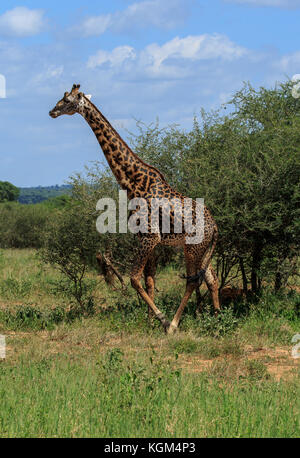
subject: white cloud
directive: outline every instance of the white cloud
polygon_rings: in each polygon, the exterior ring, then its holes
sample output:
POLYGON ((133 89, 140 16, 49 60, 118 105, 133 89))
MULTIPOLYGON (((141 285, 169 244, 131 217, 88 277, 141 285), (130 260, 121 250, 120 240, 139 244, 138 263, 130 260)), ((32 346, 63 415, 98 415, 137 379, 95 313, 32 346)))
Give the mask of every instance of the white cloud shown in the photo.
POLYGON ((36 86, 36 85, 45 84, 49 82, 49 81, 58 80, 63 74, 64 69, 63 65, 59 66, 51 65, 46 67, 44 71, 40 72, 36 75, 30 80, 30 83, 36 86))
POLYGON ((291 69, 296 69, 300 70, 300 50, 296 52, 282 57, 276 62, 276 66, 281 69, 281 70, 286 72, 290 70, 291 69))
POLYGON ((136 124, 135 120, 132 118, 124 118, 120 119, 112 119, 111 122, 114 128, 118 130, 121 129, 128 129, 132 128, 134 129, 136 124))
POLYGON ((31 10, 25 7, 17 7, 13 9, 8 11, 0 16, 0 35, 22 37, 30 36, 38 34, 41 31, 44 24, 44 20, 43 18, 44 12, 41 10, 31 10))
POLYGON ((238 59, 246 55, 248 51, 229 40, 226 36, 218 34, 202 34, 204 35, 189 36, 182 38, 176 37, 161 46, 155 43, 149 45, 143 50, 139 52, 128 46, 117 47, 110 52, 102 50, 100 50, 88 59, 88 68, 100 67, 108 63, 110 67, 114 67, 122 65, 126 62, 131 68, 132 77, 143 74, 151 78, 183 78, 194 73, 195 66, 195 62, 210 60, 231 61, 238 59))
POLYGON ((143 29, 148 26, 152 26, 163 29, 170 29, 176 26, 182 22, 186 16, 188 8, 188 1, 178 0, 167 1, 155 0, 148 0, 138 3, 134 3, 127 8, 124 12, 116 13, 113 27, 118 31, 129 31, 134 26, 143 29))
POLYGON ((138 29, 143 30, 148 27, 155 27, 161 29, 170 29, 182 23, 188 14, 190 0, 163 0, 146 0, 130 4, 125 10, 116 12, 111 14, 87 17, 78 27, 72 28, 80 32, 85 36, 99 36, 109 29, 117 33, 130 32, 134 29, 138 29))
POLYGON ((230 3, 245 4, 254 6, 269 7, 278 7, 288 9, 293 9, 300 8, 300 0, 224 0, 225 2, 230 3))
POLYGON ((102 35, 112 23, 112 15, 108 14, 108 15, 93 16, 88 18, 79 26, 74 29, 81 31, 84 36, 95 36, 102 35))
POLYGON ((247 52, 246 49, 241 47, 230 41, 228 37, 218 34, 211 35, 207 34, 195 36, 188 36, 184 38, 176 37, 161 46, 154 44, 147 46, 145 52, 151 57, 154 69, 158 69, 167 59, 187 59, 193 61, 197 60, 214 59, 219 58, 222 60, 232 60, 241 57, 247 52))
POLYGON ((111 52, 100 50, 95 54, 97 55, 91 56, 88 60, 88 64, 87 64, 89 68, 94 68, 102 65, 108 63, 113 67, 122 65, 127 60, 132 60, 136 58, 136 54, 133 48, 129 46, 121 46, 114 48, 111 52))

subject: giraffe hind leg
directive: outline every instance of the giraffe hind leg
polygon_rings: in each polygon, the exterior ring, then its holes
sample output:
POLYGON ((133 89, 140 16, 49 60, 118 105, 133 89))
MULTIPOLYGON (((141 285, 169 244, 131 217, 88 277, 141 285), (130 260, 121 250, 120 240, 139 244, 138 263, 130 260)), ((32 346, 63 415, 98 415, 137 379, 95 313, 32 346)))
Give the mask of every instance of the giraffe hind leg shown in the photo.
MULTIPOLYGON (((156 263, 156 258, 154 252, 152 252, 148 259, 144 269, 144 277, 146 289, 146 292, 152 301, 154 301, 155 289, 155 285, 156 263)), ((152 326, 153 320, 155 316, 153 311, 151 307, 148 304, 148 316, 149 322, 152 326)))
POLYGON ((218 282, 218 279, 211 265, 212 264, 210 264, 206 272, 205 277, 205 281, 210 292, 212 299, 214 308, 215 316, 216 314, 217 316, 220 311, 219 292, 218 282))
POLYGON ((181 278, 186 279, 188 283, 193 283, 195 282, 199 284, 199 288, 200 287, 202 283, 205 276, 206 270, 204 269, 200 269, 195 275, 185 276, 181 276, 181 278))
POLYGON ((203 298, 200 291, 200 287, 198 284, 196 287, 196 315, 200 313, 202 313, 203 303, 202 305, 203 298))
POLYGON ((171 323, 167 331, 168 334, 173 334, 177 330, 180 320, 182 314, 185 308, 187 303, 193 292, 197 287, 199 279, 196 273, 196 266, 194 254, 193 249, 188 246, 185 246, 185 256, 187 273, 186 282, 186 289, 183 297, 181 302, 171 323))
POLYGON ((150 237, 145 237, 141 240, 141 244, 138 256, 134 265, 131 275, 131 282, 132 286, 139 294, 153 312, 155 317, 161 322, 165 330, 167 329, 170 324, 163 314, 156 306, 153 300, 149 296, 143 287, 141 283, 141 279, 147 262, 159 240, 159 236, 157 239, 154 234, 150 237))
POLYGON ((200 289, 202 283, 205 278, 206 270, 202 269, 200 269, 198 273, 196 275, 192 276, 183 276, 181 277, 186 279, 188 283, 193 282, 191 283, 195 282, 196 284, 196 289, 195 287, 196 295, 196 314, 198 314, 202 313, 202 304, 203 298, 201 294, 200 289))

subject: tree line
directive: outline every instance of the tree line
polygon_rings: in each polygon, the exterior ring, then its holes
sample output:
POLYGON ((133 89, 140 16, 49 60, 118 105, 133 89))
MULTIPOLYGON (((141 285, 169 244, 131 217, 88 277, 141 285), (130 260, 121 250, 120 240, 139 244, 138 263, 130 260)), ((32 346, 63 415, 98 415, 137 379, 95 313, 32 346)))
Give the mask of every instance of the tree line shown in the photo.
POLYGON ((23 204, 33 204, 40 203, 46 200, 62 195, 68 194, 70 186, 68 185, 56 185, 52 186, 42 186, 34 187, 20 188, 20 193, 18 201, 23 204))

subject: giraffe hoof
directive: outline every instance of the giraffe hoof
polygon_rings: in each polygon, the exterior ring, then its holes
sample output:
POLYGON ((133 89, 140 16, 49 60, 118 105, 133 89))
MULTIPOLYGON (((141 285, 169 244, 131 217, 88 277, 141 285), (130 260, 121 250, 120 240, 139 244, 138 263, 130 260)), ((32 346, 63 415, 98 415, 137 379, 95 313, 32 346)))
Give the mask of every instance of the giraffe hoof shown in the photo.
POLYGON ((170 335, 174 334, 178 329, 178 327, 172 324, 170 324, 167 330, 167 334, 170 335))

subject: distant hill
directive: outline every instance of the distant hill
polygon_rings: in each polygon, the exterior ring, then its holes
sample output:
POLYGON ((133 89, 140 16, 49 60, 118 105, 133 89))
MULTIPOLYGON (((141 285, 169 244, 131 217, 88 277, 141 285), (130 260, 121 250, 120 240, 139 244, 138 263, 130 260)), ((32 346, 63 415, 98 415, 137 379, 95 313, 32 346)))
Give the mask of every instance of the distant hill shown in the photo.
POLYGON ((20 195, 18 201, 23 204, 33 204, 42 202, 51 198, 56 197, 61 195, 65 195, 70 193, 71 187, 70 185, 57 185, 53 186, 41 187, 43 186, 24 188, 20 188, 20 195))

